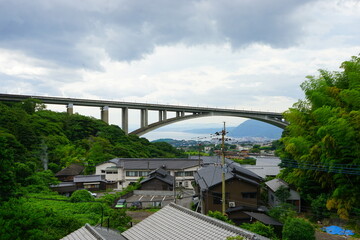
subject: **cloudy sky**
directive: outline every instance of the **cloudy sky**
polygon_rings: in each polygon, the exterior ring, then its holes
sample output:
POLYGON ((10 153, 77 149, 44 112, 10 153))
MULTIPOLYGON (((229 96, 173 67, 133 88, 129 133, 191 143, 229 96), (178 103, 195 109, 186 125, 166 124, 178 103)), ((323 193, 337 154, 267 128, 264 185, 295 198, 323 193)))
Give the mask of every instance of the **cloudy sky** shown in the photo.
MULTIPOLYGON (((317 75, 317 69, 339 70, 340 63, 360 53, 360 4, 359 0, 222 0, 175 0, 85 0, 81 1, 67 0, 0 0, 0 93, 6 93, 40 95, 186 105, 246 109, 283 112, 304 95, 299 87, 307 75, 317 75)), ((76 111, 100 116, 99 109, 80 109, 76 111)), ((111 114, 112 122, 117 123, 121 115, 114 110, 111 114)), ((209 123, 223 122, 219 117, 205 120, 209 123)), ((236 125, 238 120, 228 120, 230 124, 236 125)), ((139 113, 133 113, 133 120, 139 113)))

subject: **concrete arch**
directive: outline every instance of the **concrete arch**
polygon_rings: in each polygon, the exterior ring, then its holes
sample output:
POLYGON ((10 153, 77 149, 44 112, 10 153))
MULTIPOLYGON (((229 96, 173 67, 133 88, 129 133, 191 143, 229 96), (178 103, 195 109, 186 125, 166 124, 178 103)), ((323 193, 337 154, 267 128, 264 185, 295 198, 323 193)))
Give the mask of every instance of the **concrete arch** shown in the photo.
POLYGON ((128 134, 133 134, 139 136, 141 136, 158 128, 178 122, 202 117, 220 116, 224 116, 239 117, 252 119, 260 121, 276 126, 280 128, 285 129, 288 124, 288 123, 279 118, 266 116, 267 115, 247 114, 224 113, 217 113, 211 112, 209 113, 201 113, 183 116, 184 117, 177 117, 171 118, 161 121, 156 122, 148 125, 147 127, 143 127, 135 130, 128 134))

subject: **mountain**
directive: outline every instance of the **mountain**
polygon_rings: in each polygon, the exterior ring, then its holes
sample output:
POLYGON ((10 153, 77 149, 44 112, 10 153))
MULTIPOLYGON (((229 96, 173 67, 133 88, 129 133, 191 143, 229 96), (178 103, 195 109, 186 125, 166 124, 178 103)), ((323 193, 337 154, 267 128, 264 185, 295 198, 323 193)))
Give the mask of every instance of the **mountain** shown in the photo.
MULTIPOLYGON (((253 138, 276 139, 280 139, 283 129, 260 121, 254 120, 247 120, 236 127, 230 127, 226 128, 229 137, 240 138, 253 138)), ((218 128, 197 128, 199 129, 183 130, 183 132, 198 134, 213 134, 222 130, 218 128)))
POLYGON ((228 136, 233 137, 239 138, 244 137, 256 137, 272 139, 279 139, 281 136, 283 129, 277 127, 270 124, 255 120, 247 120, 236 127, 228 131, 228 136))

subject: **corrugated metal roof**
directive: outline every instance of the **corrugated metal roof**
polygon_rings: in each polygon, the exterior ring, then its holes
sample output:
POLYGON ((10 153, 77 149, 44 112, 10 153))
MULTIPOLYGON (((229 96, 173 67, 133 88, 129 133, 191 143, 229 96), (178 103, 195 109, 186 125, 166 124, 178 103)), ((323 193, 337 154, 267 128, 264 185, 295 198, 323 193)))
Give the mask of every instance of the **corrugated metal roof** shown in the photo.
POLYGON ((166 239, 192 239, 216 240, 225 239, 230 236, 243 236, 247 239, 260 239, 264 240, 269 238, 263 237, 213 218, 190 210, 175 204, 171 203, 126 231, 121 234, 129 240, 140 240, 147 239, 151 240, 166 239))
POLYGON ((244 211, 244 213, 258 220, 267 225, 274 225, 281 226, 284 225, 269 216, 263 213, 252 212, 244 211))

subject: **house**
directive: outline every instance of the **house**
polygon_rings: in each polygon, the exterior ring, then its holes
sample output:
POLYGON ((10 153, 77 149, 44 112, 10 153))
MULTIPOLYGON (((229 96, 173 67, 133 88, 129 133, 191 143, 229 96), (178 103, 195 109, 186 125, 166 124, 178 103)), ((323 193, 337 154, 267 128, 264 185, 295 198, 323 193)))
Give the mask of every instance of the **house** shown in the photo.
POLYGON ((104 176, 102 175, 79 175, 74 177, 74 182, 76 186, 77 189, 86 189, 90 191, 95 191, 106 190, 107 188, 107 181, 106 181, 104 176))
POLYGON ((301 210, 301 201, 300 194, 296 191, 290 188, 288 183, 280 179, 273 179, 264 183, 266 184, 266 185, 268 189, 268 203, 271 207, 275 207, 281 203, 277 197, 276 198, 275 192, 282 186, 288 188, 289 190, 290 195, 286 202, 291 204, 295 206, 297 211, 300 212, 301 210))
POLYGON ((57 177, 59 181, 64 182, 73 182, 74 177, 77 175, 81 174, 85 167, 77 164, 71 164, 71 165, 63 169, 55 174, 55 177, 57 177))
POLYGON ((121 190, 126 187, 131 183, 138 181, 139 178, 143 177, 147 177, 149 173, 159 168, 163 168, 172 176, 176 176, 176 180, 177 185, 192 189, 192 181, 194 181, 194 172, 196 172, 202 162, 201 160, 178 158, 114 158, 96 166, 96 175, 103 175, 106 181, 111 182, 115 184, 115 188, 121 190))
POLYGON ((195 239, 200 240, 218 240, 225 239, 228 237, 241 236, 248 240, 267 240, 268 238, 259 235, 208 216, 201 214, 180 206, 173 203, 171 203, 129 229, 122 233, 122 236, 129 240, 141 240, 146 239, 150 240, 167 239, 178 239, 191 240, 195 239))
POLYGON ((148 176, 140 182, 141 186, 140 186, 139 190, 148 190, 155 191, 153 190, 171 191, 173 190, 174 180, 174 176, 171 176, 166 170, 162 168, 159 168, 155 170, 151 172, 150 172, 148 176))
MULTIPOLYGON (((243 213, 243 211, 260 211, 260 183, 262 179, 261 177, 237 164, 231 164, 227 166, 225 175, 226 205, 226 212, 229 218, 238 223, 250 220, 249 216, 243 213)), ((202 213, 206 214, 210 211, 222 211, 222 170, 221 165, 215 164, 200 168, 195 175, 196 189, 200 197, 200 203, 202 213)))

